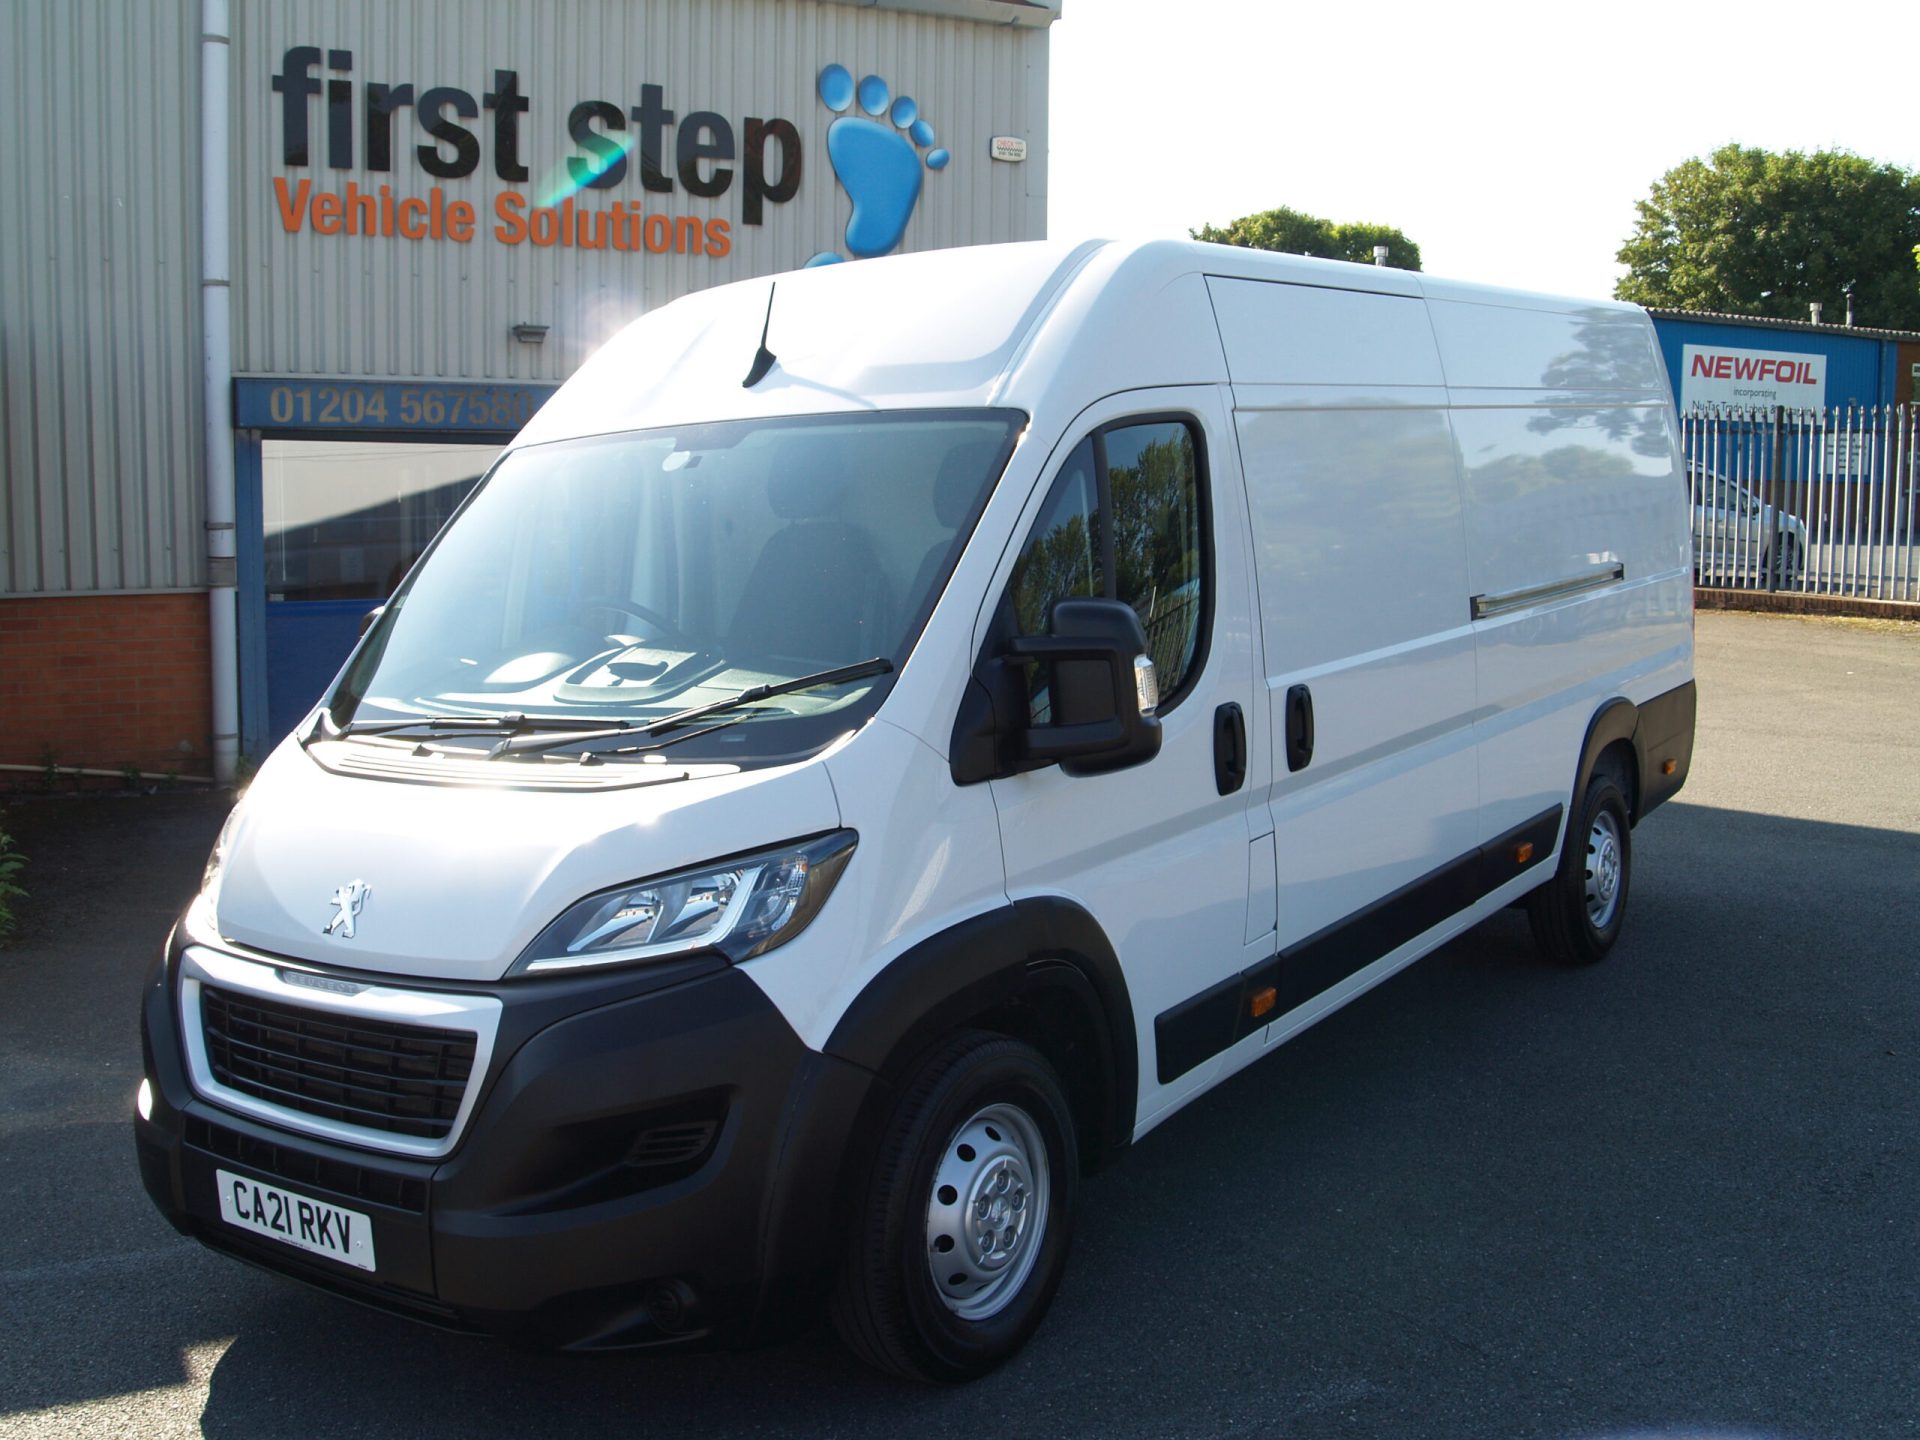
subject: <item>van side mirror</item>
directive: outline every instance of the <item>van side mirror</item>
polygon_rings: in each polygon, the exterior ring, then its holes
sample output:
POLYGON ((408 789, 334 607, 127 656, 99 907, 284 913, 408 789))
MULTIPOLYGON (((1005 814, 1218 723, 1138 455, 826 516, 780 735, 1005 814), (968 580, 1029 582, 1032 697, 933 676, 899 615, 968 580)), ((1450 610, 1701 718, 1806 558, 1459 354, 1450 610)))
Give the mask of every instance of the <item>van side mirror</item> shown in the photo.
POLYGON ((1133 607, 1117 600, 1062 600, 1053 607, 1047 636, 1017 636, 1004 647, 1008 662, 1047 665, 1051 724, 1024 726, 1019 745, 1027 769, 1055 762, 1071 776, 1102 773, 1144 763, 1159 753, 1163 733, 1157 716, 1158 690, 1143 629, 1133 607))
POLYGON ((1045 636, 1013 636, 1013 608, 1003 604, 961 700, 948 753, 952 778, 960 786, 1007 777, 1056 763, 1070 775, 1096 774, 1144 763, 1158 753, 1161 743, 1157 685, 1140 621, 1130 606, 1113 600, 1064 600, 1054 604, 1045 636), (1047 666, 1048 724, 1032 724, 1026 670, 1031 665, 1047 666))
POLYGON ((358 638, 363 638, 384 613, 386 606, 382 604, 371 609, 363 616, 360 622, 357 634, 358 638))

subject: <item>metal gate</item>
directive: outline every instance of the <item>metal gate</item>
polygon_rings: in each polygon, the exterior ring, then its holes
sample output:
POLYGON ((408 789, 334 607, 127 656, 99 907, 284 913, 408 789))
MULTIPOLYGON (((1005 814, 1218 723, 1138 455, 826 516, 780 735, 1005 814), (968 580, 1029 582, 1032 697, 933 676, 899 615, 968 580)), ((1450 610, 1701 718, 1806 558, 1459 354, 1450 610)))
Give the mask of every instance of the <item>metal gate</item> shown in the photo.
POLYGON ((1697 406, 1682 417, 1696 583, 1701 586, 1920 603, 1920 410, 1904 406, 1845 406, 1823 411, 1697 406))

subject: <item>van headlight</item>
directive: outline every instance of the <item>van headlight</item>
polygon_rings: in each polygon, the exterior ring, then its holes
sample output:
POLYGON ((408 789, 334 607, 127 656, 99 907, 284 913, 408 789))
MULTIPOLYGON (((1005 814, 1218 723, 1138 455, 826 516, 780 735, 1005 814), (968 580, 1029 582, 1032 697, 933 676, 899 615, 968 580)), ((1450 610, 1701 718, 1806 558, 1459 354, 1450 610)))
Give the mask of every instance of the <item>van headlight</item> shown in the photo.
POLYGON ((225 865, 241 815, 241 803, 236 801, 226 818, 204 866, 201 887, 189 905, 183 918, 186 929, 191 938, 203 941, 217 937, 218 931, 215 916, 220 884, 223 877, 225 865))
POLYGON ((217 888, 240 816, 241 806, 236 802, 228 814, 209 854, 203 870, 201 893, 211 898, 217 893, 217 888))
POLYGON ((538 935, 508 973, 530 975, 601 966, 642 963, 711 950, 737 962, 776 948, 802 931, 823 905, 856 847, 856 832, 844 830, 785 846, 629 884, 592 895, 570 907, 538 935))

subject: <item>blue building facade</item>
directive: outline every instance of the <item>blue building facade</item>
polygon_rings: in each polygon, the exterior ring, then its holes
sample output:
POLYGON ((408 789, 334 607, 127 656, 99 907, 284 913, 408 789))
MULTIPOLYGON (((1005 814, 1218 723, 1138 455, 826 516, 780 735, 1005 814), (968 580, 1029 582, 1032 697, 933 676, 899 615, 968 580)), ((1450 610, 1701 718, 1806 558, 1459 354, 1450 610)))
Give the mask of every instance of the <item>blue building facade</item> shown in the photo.
MULTIPOLYGON (((1796 383, 1783 403, 1798 403, 1810 408, 1913 404, 1920 379, 1920 333, 1676 310, 1654 309, 1650 312, 1678 404, 1686 408, 1688 346, 1698 363, 1703 351, 1718 355, 1804 356, 1824 362, 1813 368, 1821 374, 1819 385, 1796 383)), ((1795 379, 1809 372, 1795 370, 1795 379)), ((1723 375, 1733 367, 1722 365, 1723 375)))

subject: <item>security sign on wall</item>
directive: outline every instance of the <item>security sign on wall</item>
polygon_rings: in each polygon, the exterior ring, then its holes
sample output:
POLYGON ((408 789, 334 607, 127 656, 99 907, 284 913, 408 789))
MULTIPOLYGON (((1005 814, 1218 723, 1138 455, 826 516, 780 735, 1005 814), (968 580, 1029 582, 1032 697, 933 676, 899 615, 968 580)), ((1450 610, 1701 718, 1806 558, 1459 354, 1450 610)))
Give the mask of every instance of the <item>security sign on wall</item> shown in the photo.
POLYGON ((1769 352, 1714 346, 1684 345, 1682 353, 1680 408, 1685 411, 1701 405, 1804 409, 1825 408, 1826 357, 1818 354, 1769 352))

